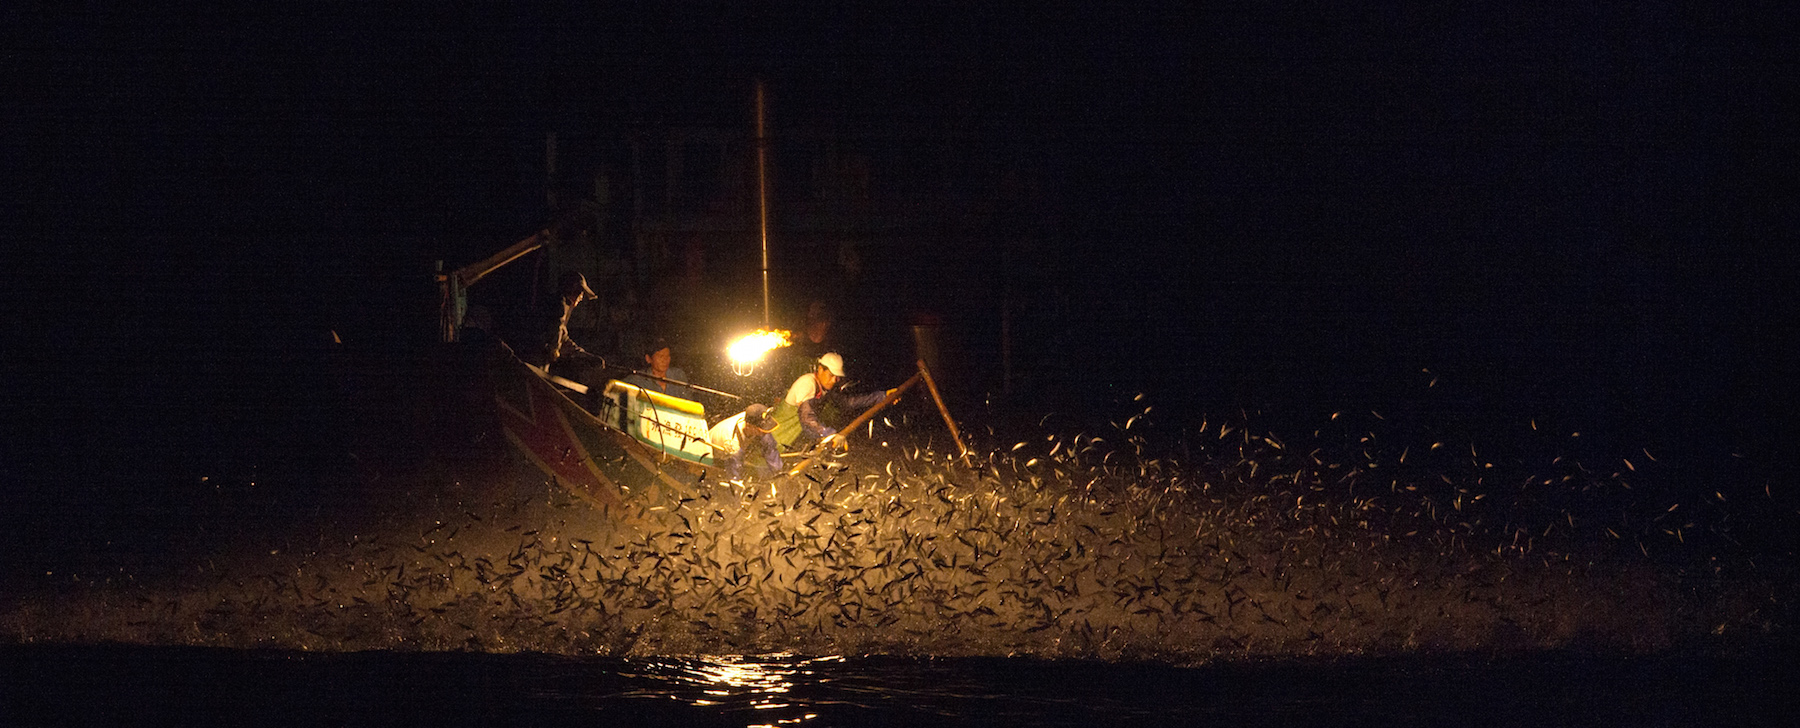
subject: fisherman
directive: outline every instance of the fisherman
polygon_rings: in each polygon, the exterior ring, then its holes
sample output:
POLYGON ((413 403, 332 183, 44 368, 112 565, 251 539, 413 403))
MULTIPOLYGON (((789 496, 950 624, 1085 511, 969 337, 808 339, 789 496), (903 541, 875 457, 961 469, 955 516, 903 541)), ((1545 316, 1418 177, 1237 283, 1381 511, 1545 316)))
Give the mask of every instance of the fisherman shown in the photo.
POLYGON ((792 345, 794 350, 806 356, 809 360, 814 361, 819 357, 836 349, 833 327, 834 321, 829 306, 823 300, 814 300, 809 303, 797 340, 792 345))
POLYGON ((624 381, 644 389, 683 399, 696 400, 695 392, 684 384, 688 379, 688 375, 680 368, 673 365, 672 349, 666 340, 658 338, 645 349, 644 360, 647 366, 628 376, 624 381))
POLYGON ((829 400, 841 409, 858 410, 870 408, 898 390, 892 389, 855 396, 844 395, 837 387, 844 377, 843 358, 835 352, 827 352, 816 361, 814 370, 797 378, 773 413, 778 425, 773 434, 778 443, 790 450, 806 449, 816 442, 823 445, 844 446, 844 441, 836 429, 825 425, 820 420, 820 410, 829 400))
POLYGON ((754 456, 751 462, 752 471, 757 477, 770 478, 782 471, 782 463, 777 443, 773 433, 777 424, 770 408, 757 402, 739 413, 720 422, 709 430, 709 441, 713 448, 714 460, 724 468, 731 479, 741 479, 746 456, 754 456))
POLYGON ((839 350, 832 313, 825 301, 815 299, 809 303, 803 320, 791 345, 782 349, 783 370, 790 376, 800 376, 812 371, 815 364, 822 355, 839 350))
POLYGON ((581 302, 598 298, 579 271, 569 271, 559 276, 556 301, 539 310, 528 334, 534 339, 521 355, 530 363, 547 369, 552 366, 583 366, 604 362, 600 357, 589 353, 570 338, 568 327, 570 316, 581 302))

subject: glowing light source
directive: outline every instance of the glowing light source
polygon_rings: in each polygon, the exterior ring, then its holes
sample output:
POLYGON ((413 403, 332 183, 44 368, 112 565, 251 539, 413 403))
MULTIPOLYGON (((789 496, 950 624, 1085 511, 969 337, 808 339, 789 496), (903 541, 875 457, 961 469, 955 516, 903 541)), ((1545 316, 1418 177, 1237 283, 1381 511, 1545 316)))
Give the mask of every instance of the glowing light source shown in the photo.
POLYGON ((727 349, 733 372, 740 376, 749 376, 768 351, 790 345, 790 332, 785 330, 759 329, 733 342, 727 349))

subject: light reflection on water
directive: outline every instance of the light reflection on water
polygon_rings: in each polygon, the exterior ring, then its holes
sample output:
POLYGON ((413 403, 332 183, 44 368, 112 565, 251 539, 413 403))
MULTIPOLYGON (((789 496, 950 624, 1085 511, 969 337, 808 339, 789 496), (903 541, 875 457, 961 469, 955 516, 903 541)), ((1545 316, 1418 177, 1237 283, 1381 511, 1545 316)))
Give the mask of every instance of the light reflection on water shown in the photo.
POLYGON ((340 653, 38 644, 0 647, 0 723, 7 725, 186 725, 196 723, 263 725, 537 725, 725 726, 945 726, 1388 725, 1778 725, 1795 712, 1793 644, 1678 651, 1656 656, 1571 652, 1501 655, 1413 654, 1379 658, 1293 660, 1188 666, 998 658, 802 657, 786 654, 638 658, 574 657, 534 654, 360 652, 340 653))
MULTIPOLYGON (((1478 717, 1487 724, 1560 725, 1618 721, 1622 724, 1709 724, 1723 715, 1762 716, 1791 701, 1773 687, 1791 678, 1791 656, 1789 648, 1742 655, 1703 653, 1628 657, 1572 652, 1525 655, 1447 655, 1186 666, 997 658, 800 657, 790 653, 629 659, 609 677, 606 659, 567 662, 604 684, 620 678, 631 686, 586 703, 603 715, 633 715, 687 725, 777 726, 958 725, 1023 725, 1046 726, 1132 725, 1457 724, 1478 717)), ((548 701, 576 696, 549 694, 548 701)))
POLYGON ((762 655, 731 655, 631 660, 632 669, 625 672, 626 676, 647 680, 660 687, 645 687, 616 695, 621 698, 669 699, 695 707, 715 709, 721 713, 754 712, 752 727, 800 725, 819 717, 804 705, 797 705, 789 698, 798 682, 829 682, 830 678, 819 678, 814 666, 823 663, 843 663, 843 658, 836 656, 802 658, 787 652, 762 655))
MULTIPOLYGON (((1082 725, 1140 715, 1145 711, 1166 716, 1189 716, 1211 710, 1214 702, 1203 698, 1196 703, 1155 698, 1146 704, 1133 688, 1099 687, 1142 667, 1101 667, 1096 664, 982 659, 871 657, 804 657, 785 652, 754 655, 720 655, 624 659, 617 676, 631 684, 630 689, 610 691, 597 702, 603 710, 644 701, 735 725, 740 719, 747 728, 805 725, 809 726, 879 724, 985 724, 994 718, 1036 725, 1082 725), (1084 675, 1071 681, 1069 674, 1084 675)), ((1193 675, 1191 671, 1167 665, 1153 668, 1157 675, 1193 675)))

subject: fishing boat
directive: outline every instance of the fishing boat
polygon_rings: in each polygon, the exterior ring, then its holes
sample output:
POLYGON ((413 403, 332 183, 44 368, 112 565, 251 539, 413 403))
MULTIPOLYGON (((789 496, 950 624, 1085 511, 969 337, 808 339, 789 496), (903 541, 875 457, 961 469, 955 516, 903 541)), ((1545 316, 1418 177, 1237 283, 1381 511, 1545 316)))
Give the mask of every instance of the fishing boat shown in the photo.
POLYGON ((614 509, 634 497, 660 489, 683 495, 707 478, 721 475, 706 438, 707 424, 704 404, 651 391, 617 380, 608 381, 598 397, 592 397, 588 386, 548 373, 517 358, 508 347, 496 344, 488 355, 487 368, 493 386, 496 409, 503 434, 528 461, 567 490, 602 509, 614 509), (570 395, 600 403, 591 411, 570 395))
MULTIPOLYGON (((703 479, 722 474, 707 440, 708 426, 704 404, 609 379, 596 397, 588 385, 554 375, 521 359, 504 343, 492 339, 484 349, 483 362, 487 380, 491 383, 499 424, 506 437, 528 461, 564 488, 603 509, 612 509, 650 490, 663 489, 685 494, 703 479)), ((560 235, 548 227, 482 260, 449 272, 439 263, 436 279, 440 290, 440 332, 446 344, 462 340, 468 288, 494 271, 549 244, 560 235)), ((688 385, 696 390, 718 392, 688 385)))
MULTIPOLYGON (((492 338, 483 348, 482 367, 491 386, 499 426, 508 441, 532 464, 566 490, 602 509, 613 510, 627 503, 662 502, 670 498, 692 497, 702 483, 726 478, 709 441, 710 421, 704 404, 614 379, 591 385, 561 377, 520 359, 508 345, 492 338)), ((542 246, 551 233, 547 229, 485 260, 455 271, 437 274, 442 296, 443 333, 446 343, 462 340, 465 289, 489 272, 542 246)), ((961 453, 968 452, 923 359, 917 361, 917 372, 889 396, 845 425, 841 431, 853 432, 919 382, 925 383, 961 453)), ((818 452, 782 454, 797 461, 786 473, 797 474, 817 461, 818 452)), ((758 342, 748 356, 758 357, 774 345, 759 330, 739 341, 758 342)), ((676 381, 688 390, 735 398, 733 394, 676 381)), ((734 362, 742 354, 733 347, 734 362)))
MULTIPOLYGON (((587 385, 559 377, 522 360, 497 341, 486 363, 504 435, 527 459, 564 488, 605 510, 643 499, 648 491, 666 490, 685 497, 703 480, 724 477, 708 440, 709 424, 704 404, 610 379, 597 394, 587 385)), ((564 216, 548 227, 480 261, 450 272, 438 263, 440 334, 445 342, 457 342, 467 311, 467 289, 491 272, 557 240, 572 237, 567 227, 579 216, 564 216)), ((763 88, 758 83, 756 112, 764 327, 733 345, 734 370, 777 345, 764 337, 771 332, 766 167, 767 140, 763 116, 763 88), (734 351, 742 344, 750 344, 751 353, 734 351)), ((961 453, 968 452, 922 358, 916 375, 842 429, 851 433, 919 381, 925 381, 961 453)), ((814 463, 818 453, 786 453, 799 461, 786 472, 794 475, 814 463)), ((690 389, 732 397, 736 396, 682 382, 690 389)))

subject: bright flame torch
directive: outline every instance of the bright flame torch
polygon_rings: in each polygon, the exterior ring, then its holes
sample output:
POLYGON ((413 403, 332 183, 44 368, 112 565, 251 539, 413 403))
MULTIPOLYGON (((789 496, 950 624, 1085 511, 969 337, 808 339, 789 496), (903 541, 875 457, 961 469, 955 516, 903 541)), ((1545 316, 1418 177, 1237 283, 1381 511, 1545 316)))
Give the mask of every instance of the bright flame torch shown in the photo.
POLYGON ((727 350, 733 372, 739 376, 749 376, 766 353, 771 350, 790 345, 790 331, 758 329, 732 343, 727 350))

